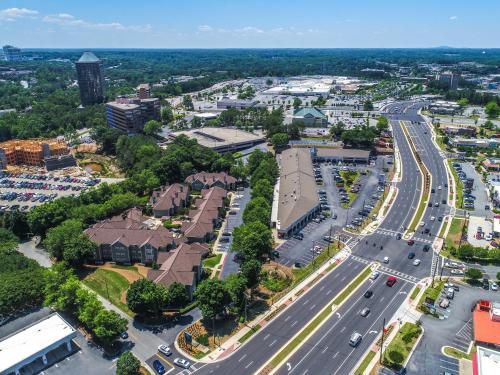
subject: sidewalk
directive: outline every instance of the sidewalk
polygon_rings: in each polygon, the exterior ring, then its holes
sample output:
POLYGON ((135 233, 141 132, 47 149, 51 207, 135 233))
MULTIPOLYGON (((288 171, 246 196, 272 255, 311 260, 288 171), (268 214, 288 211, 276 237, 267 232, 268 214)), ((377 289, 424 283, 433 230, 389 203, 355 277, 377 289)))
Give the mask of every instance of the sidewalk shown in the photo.
POLYGON ((231 355, 240 347, 253 338, 258 331, 286 310, 287 307, 292 304, 301 296, 310 289, 320 280, 330 272, 325 271, 334 263, 339 264, 349 257, 351 249, 346 244, 343 249, 330 260, 324 264, 295 287, 291 290, 279 300, 274 303, 271 309, 259 315, 226 341, 216 350, 208 354, 201 360, 195 359, 178 346, 177 340, 175 340, 175 346, 178 351, 191 360, 206 363, 211 363, 220 361, 231 355), (251 337, 250 337, 241 344, 240 339, 252 330, 255 330, 251 337), (254 327, 260 326, 259 329, 254 327))

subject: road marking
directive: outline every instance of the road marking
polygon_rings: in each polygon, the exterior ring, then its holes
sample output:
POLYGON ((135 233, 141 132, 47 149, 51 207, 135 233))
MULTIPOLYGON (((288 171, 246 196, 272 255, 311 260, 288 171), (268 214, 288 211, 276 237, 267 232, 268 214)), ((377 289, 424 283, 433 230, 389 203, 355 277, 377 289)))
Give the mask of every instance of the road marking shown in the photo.
POLYGON ((457 363, 449 361, 444 359, 440 359, 441 362, 445 362, 453 365, 457 365, 455 364, 457 363))
POLYGON ((335 358, 338 356, 339 352, 336 352, 332 358, 334 359, 335 358))
POLYGON ((341 280, 341 282, 345 280, 346 278, 346 276, 344 276, 341 280))
POLYGON ((271 347, 275 344, 277 340, 275 338, 274 342, 273 340, 269 346, 270 347, 271 347))
POLYGON ((246 365, 248 366, 245 366, 245 369, 249 368, 253 363, 253 361, 251 361, 251 362, 246 365))
POLYGON ((329 289, 326 294, 327 295, 329 295, 332 291, 333 290, 329 289))
POLYGON ((295 326, 298 322, 299 321, 294 321, 291 325, 291 327, 295 326))
POLYGON ((302 304, 305 305, 309 302, 309 299, 308 299, 302 304))
POLYGON ((321 353, 323 354, 327 351, 328 347, 329 346, 326 346, 321 353))
POLYGON ((264 342, 270 335, 269 333, 267 334, 266 335, 263 339, 264 342))
POLYGON ((451 369, 447 367, 444 366, 440 366, 440 368, 442 368, 446 370, 449 370, 455 372, 457 371, 458 365, 457 368, 453 369, 451 369))
POLYGON ((345 331, 346 327, 344 326, 340 331, 340 333, 343 333, 345 331))
POLYGON ((245 358, 246 358, 247 354, 245 354, 237 361, 240 362, 245 358))
POLYGON ((287 322, 291 317, 292 316, 287 316, 284 321, 287 322))
POLYGON ((309 370, 307 368, 303 373, 302 375, 306 375, 307 374, 309 370))
POLYGON ((324 284, 322 287, 321 285, 320 291, 321 291, 325 288, 324 284))
POLYGON ((313 310, 316 306, 316 304, 313 304, 309 309, 309 310, 313 310))

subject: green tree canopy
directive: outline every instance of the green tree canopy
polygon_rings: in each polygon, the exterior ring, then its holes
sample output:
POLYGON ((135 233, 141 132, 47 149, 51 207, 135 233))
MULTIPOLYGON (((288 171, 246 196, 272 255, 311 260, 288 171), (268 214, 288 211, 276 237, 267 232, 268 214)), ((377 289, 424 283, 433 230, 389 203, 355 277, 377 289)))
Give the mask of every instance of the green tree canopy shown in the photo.
POLYGON ((150 120, 146 122, 143 129, 143 133, 149 136, 155 136, 161 131, 161 127, 162 127, 161 123, 155 120, 150 120))
POLYGON ((271 215, 271 207, 267 200, 263 197, 257 197, 250 200, 244 210, 243 215, 243 222, 246 224, 257 221, 267 226, 269 226, 270 219, 271 215))
POLYGON ((186 287, 182 284, 177 282, 173 282, 168 288, 168 299, 169 307, 174 308, 181 308, 185 306, 189 301, 189 297, 186 291, 186 287))
POLYGON ((260 262, 256 259, 246 259, 241 266, 241 272, 247 282, 247 287, 251 289, 255 288, 259 284, 260 280, 260 275, 262 267, 260 262))
POLYGON ((289 141, 289 137, 288 134, 284 133, 276 133, 271 137, 271 141, 273 144, 277 149, 281 149, 287 146, 289 141))
POLYGON ((232 250, 241 254, 246 259, 258 259, 263 255, 269 254, 272 249, 273 241, 271 231, 268 226, 258 221, 255 221, 248 224, 244 224, 234 229, 233 234, 232 250))
POLYGON ((474 268, 470 268, 466 270, 465 275, 468 278, 473 280, 477 280, 481 278, 483 274, 482 274, 481 270, 474 268))
POLYGON ((132 311, 138 314, 151 314, 158 315, 166 308, 169 303, 169 297, 167 289, 162 284, 158 284, 146 278, 142 278, 133 282, 127 292, 127 298, 126 296, 127 305, 132 311))
POLYGON ((195 297, 198 302, 198 304, 204 319, 214 319, 219 314, 221 314, 230 302, 230 297, 221 280, 208 279, 204 279, 198 286, 195 291, 195 297))
POLYGON ((491 101, 485 105, 485 112, 487 115, 489 119, 494 119, 500 116, 500 107, 496 101, 491 101))
POLYGON ((129 351, 122 353, 118 359, 116 367, 116 375, 140 375, 140 370, 141 364, 139 360, 129 351))
POLYGON ((244 300, 244 293, 247 287, 248 282, 244 275, 240 273, 234 273, 227 276, 224 280, 224 286, 229 294, 230 297, 233 304, 239 308, 241 308, 244 300))
POLYGON ((257 181, 251 191, 251 195, 252 199, 260 197, 264 198, 267 202, 272 202, 273 198, 274 191, 274 187, 271 184, 268 179, 262 179, 257 181))

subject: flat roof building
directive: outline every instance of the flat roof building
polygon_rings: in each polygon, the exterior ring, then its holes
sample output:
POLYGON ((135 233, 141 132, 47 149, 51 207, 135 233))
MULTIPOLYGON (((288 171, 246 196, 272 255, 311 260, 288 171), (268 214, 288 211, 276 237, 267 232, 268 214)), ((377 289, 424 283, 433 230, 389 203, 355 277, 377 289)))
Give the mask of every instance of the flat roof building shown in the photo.
POLYGON ((148 98, 142 99, 138 97, 136 98, 125 98, 119 97, 114 101, 106 103, 106 113, 108 125, 109 126, 128 133, 131 134, 142 132, 144 126, 147 121, 152 120, 161 121, 160 108, 160 102, 159 98, 148 98))
POLYGON ((496 375, 500 373, 500 352, 487 348, 481 346, 477 346, 477 350, 475 355, 473 357, 473 374, 482 375, 496 375))
POLYGON ((357 149, 332 148, 322 147, 312 148, 312 154, 315 160, 322 161, 327 161, 349 163, 369 163, 370 151, 357 149))
POLYGON ((265 141, 265 137, 264 136, 233 128, 204 127, 168 134, 172 139, 182 134, 192 139, 197 139, 198 144, 211 149, 220 153, 234 152, 246 149, 265 141))
MULTIPOLYGON (((29 140, 11 140, 0 143, 0 169, 5 169, 9 165, 18 165, 43 166, 46 160, 52 157, 56 156, 68 155, 69 149, 64 141, 56 139, 31 139, 29 140)), ((69 160, 70 158, 65 158, 69 160)))
POLYGON ((280 174, 274 199, 278 199, 278 204, 273 204, 273 209, 278 210, 272 217, 276 220, 273 224, 277 228, 279 237, 286 238, 301 230, 319 211, 320 207, 317 192, 317 187, 314 175, 311 154, 308 148, 292 148, 282 152, 279 158, 280 174))
POLYGON ((217 108, 220 109, 227 109, 231 108, 238 109, 244 109, 253 107, 258 104, 258 101, 254 100, 233 99, 227 98, 223 98, 217 102, 217 108))
POLYGON ((47 354, 65 344, 68 352, 72 351, 71 341, 76 335, 76 330, 71 326, 58 314, 55 313, 27 327, 4 338, 0 342, 0 374, 9 374, 13 373, 19 375, 22 368, 41 358, 44 365, 47 365, 47 354))

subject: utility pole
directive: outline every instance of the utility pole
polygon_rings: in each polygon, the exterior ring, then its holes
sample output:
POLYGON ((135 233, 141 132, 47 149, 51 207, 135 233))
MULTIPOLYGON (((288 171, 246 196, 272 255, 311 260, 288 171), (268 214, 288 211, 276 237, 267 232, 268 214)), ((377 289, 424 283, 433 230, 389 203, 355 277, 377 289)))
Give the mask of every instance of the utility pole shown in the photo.
POLYGON ((379 362, 382 366, 383 358, 382 360, 383 354, 383 346, 384 342, 385 328, 385 318, 383 319, 382 332, 381 344, 380 351, 380 357, 379 362))

